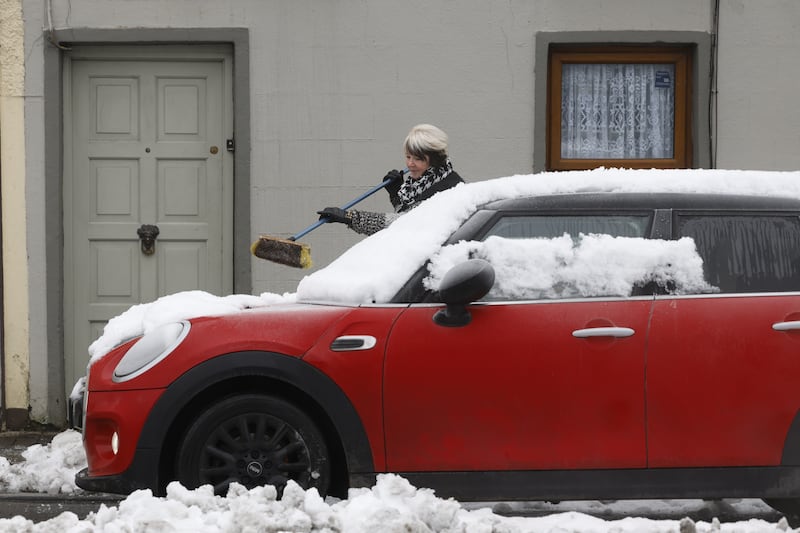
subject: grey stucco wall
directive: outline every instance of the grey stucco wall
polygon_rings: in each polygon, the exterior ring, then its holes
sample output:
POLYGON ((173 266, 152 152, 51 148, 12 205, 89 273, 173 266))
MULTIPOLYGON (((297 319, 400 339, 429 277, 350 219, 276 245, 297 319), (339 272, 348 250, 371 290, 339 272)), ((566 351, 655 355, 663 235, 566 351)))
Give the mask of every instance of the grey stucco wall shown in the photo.
MULTIPOLYGON (((124 29, 127 41, 152 41, 154 28, 160 36, 170 31, 191 42, 203 36, 180 28, 247 28, 249 36, 249 86, 245 88, 250 102, 250 183, 245 193, 250 199, 248 234, 237 236, 241 247, 261 233, 287 237, 315 220, 315 209, 344 203, 378 181, 388 169, 403 166, 401 142, 410 127, 419 122, 436 123, 450 134, 452 160, 467 181, 540 170, 544 157, 539 148, 544 125, 541 118, 542 50, 537 50, 537 34, 630 35, 636 32, 709 36, 713 28, 713 0, 607 0, 599 3, 582 0, 414 0, 406 2, 355 0, 237 0, 226 2, 203 0, 24 0, 26 61, 27 200, 29 216, 31 320, 31 366, 44 372, 61 333, 51 291, 58 291, 58 259, 53 257, 52 232, 44 213, 57 207, 59 194, 45 184, 46 166, 60 165, 58 148, 44 142, 54 124, 51 100, 59 95, 60 74, 46 71, 45 56, 60 53, 46 41, 49 6, 54 30, 85 35, 90 31, 124 29)), ((715 119, 714 136, 708 134, 708 124, 697 124, 698 145, 715 152, 717 168, 794 169, 800 167, 800 109, 793 105, 799 78, 795 59, 800 51, 800 4, 794 0, 720 0, 717 111, 695 110, 715 119)), ((238 270, 237 287, 249 287, 254 293, 291 291, 306 273, 252 258, 248 268, 238 270)), ((323 227, 302 240, 311 245, 315 265, 324 266, 360 237, 337 225, 323 227)), ((47 383, 32 376, 32 394, 38 406, 47 394, 47 383)), ((388 210, 388 202, 382 192, 361 205, 364 209, 388 210)), ((708 65, 697 65, 698 76, 708 75, 708 65)), ((708 90, 709 79, 696 80, 708 90)))
MULTIPOLYGON (((581 31, 676 30, 708 32, 710 24, 710 4, 704 1, 636 2, 634 11, 629 1, 604 2, 599 12, 586 13, 585 3, 557 0, 530 2, 423 2, 304 1, 288 2, 241 1, 222 3, 199 1, 105 1, 54 2, 52 19, 56 28, 247 27, 250 31, 250 78, 252 151, 251 158, 252 238, 259 232, 288 237, 314 220, 316 208, 343 203, 378 181, 388 169, 403 166, 401 142, 410 127, 419 122, 433 122, 450 133, 452 160, 468 181, 535 170, 534 137, 536 129, 544 127, 535 121, 535 34, 544 31, 581 31)), ((315 265, 324 266, 359 237, 340 227, 323 227, 304 239, 312 248, 315 265)), ((252 278, 254 291, 291 292, 305 272, 254 260, 252 278)), ((382 193, 362 204, 365 209, 388 209, 388 203, 382 193)))
POLYGON ((800 2, 771 0, 766 2, 754 2, 746 0, 723 0, 721 4, 719 22, 718 115, 718 167, 723 168, 786 170, 800 168, 800 108, 795 104, 800 78, 797 59, 800 52, 800 2))

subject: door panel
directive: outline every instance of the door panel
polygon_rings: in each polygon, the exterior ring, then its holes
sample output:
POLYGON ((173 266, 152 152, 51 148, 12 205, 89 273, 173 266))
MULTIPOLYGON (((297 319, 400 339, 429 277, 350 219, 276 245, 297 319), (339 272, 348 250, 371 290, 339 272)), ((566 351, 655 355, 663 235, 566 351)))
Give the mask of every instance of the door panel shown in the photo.
POLYGON ((573 301, 478 305, 471 307, 472 323, 462 328, 439 327, 431 320, 437 308, 413 306, 399 317, 388 342, 385 369, 385 415, 388 469, 397 471, 484 470, 587 468, 632 468, 645 466, 644 401, 644 352, 651 298, 611 301, 573 301), (581 329, 613 326, 632 328, 634 334, 624 338, 604 337, 576 338, 572 332, 581 329))
POLYGON ((647 360, 647 384, 649 463, 651 467, 746 466, 776 465, 780 463, 785 438, 793 418, 800 408, 797 386, 800 377, 800 331, 775 331, 773 324, 800 319, 800 296, 720 296, 694 298, 660 297, 654 306, 647 360))
POLYGON ((201 285, 206 276, 205 265, 207 261, 207 250, 204 243, 180 242, 166 242, 161 244, 159 259, 159 284, 167 294, 196 289, 201 285))
POLYGON ((232 137, 232 102, 229 88, 230 66, 226 51, 218 47, 198 53, 208 58, 194 57, 186 47, 165 58, 166 47, 115 49, 108 51, 89 49, 75 54, 68 63, 65 157, 65 338, 68 388, 85 372, 88 347, 107 321, 133 305, 179 291, 197 289, 224 295, 232 290, 231 236, 222 229, 232 227, 232 162, 225 148, 226 138, 232 137), (143 247, 138 230, 144 224, 159 228, 152 248, 143 247), (120 55, 116 61, 107 56, 120 55), (146 60, 151 52, 155 60, 146 60))
POLYGON ((98 300, 103 299, 119 302, 124 301, 132 303, 136 302, 140 293, 139 277, 137 263, 134 259, 139 253, 138 248, 131 243, 121 243, 96 241, 91 244, 91 265, 90 276, 96 280, 95 294, 98 300))

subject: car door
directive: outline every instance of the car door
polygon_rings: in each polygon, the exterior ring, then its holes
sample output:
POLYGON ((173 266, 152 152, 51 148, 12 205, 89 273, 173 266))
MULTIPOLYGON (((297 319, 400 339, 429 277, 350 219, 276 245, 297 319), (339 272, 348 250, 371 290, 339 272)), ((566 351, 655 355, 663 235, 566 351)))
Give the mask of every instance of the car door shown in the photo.
MULTIPOLYGON (((501 296, 499 301, 471 306, 472 320, 466 326, 453 328, 437 325, 432 319, 438 307, 414 305, 400 315, 387 343, 384 389, 387 465, 393 471, 424 471, 596 468, 636 468, 646 464, 644 420, 644 352, 652 297, 601 297, 568 299, 566 291, 545 301, 522 289, 527 296, 501 296)), ((520 255, 509 259, 527 273, 538 272, 545 265, 543 250, 527 249, 527 244, 588 234, 644 238, 652 226, 652 213, 647 210, 598 209, 595 201, 583 210, 561 207, 501 210, 494 215, 480 212, 450 241, 454 243, 473 240, 507 239, 525 244, 520 255)), ((498 271, 495 287, 508 283, 524 286, 517 268, 498 271)), ((535 274, 530 281, 535 285, 541 280, 535 274)))
POLYGON ((698 298, 678 297, 660 297, 654 306, 647 360, 647 390, 649 465, 653 467, 755 466, 780 464, 785 438, 794 417, 800 408, 797 384, 800 380, 800 325, 800 295, 721 295, 698 298))
POLYGON ((654 304, 647 358, 647 395, 649 462, 650 467, 757 466, 780 464, 787 433, 800 408, 797 386, 800 378, 800 220, 796 213, 682 213, 675 218, 677 237, 692 237, 703 260, 706 279, 720 290, 715 295, 660 296, 654 304))
POLYGON ((647 321, 652 298, 641 297, 474 304, 469 307, 472 322, 462 327, 442 327, 431 319, 440 306, 413 305, 399 316, 387 342, 384 372, 384 411, 387 465, 391 471, 501 470, 644 467, 646 458, 643 388, 647 321))

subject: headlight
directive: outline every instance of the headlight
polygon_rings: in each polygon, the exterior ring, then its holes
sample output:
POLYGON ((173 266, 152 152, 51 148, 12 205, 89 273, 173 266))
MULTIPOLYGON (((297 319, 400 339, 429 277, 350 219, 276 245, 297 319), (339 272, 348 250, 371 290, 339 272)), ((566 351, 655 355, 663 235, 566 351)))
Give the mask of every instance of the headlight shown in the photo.
POLYGON ((134 378, 144 373, 169 355, 183 340, 189 334, 190 326, 189 321, 182 321, 177 323, 171 323, 160 326, 142 337, 132 346, 122 358, 114 370, 113 378, 114 382, 123 382, 134 378))

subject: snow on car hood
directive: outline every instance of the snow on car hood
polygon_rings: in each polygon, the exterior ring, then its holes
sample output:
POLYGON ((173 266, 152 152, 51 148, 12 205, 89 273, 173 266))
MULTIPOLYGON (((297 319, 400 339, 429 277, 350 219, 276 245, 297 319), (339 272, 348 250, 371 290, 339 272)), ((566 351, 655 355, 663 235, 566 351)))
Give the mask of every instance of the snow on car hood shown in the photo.
POLYGON ((319 300, 364 303, 389 301, 416 270, 435 254, 447 239, 479 206, 497 200, 527 196, 561 194, 576 192, 632 192, 731 193, 751 195, 800 197, 800 172, 728 170, 655 170, 601 169, 587 171, 553 172, 530 175, 520 175, 460 185, 438 194, 399 218, 389 227, 359 242, 326 267, 303 278, 298 285, 297 296, 299 300, 319 300))
POLYGON ((291 303, 295 301, 294 294, 279 295, 266 292, 260 296, 237 294, 225 296, 217 296, 204 291, 192 290, 163 296, 154 301, 135 305, 110 320, 104 327, 103 334, 87 348, 90 358, 89 365, 100 359, 115 347, 126 341, 154 330, 164 324, 204 316, 220 316, 236 313, 248 308, 256 308, 281 303, 291 303))
MULTIPOLYGON (((716 193, 735 192, 741 194, 786 196, 800 198, 800 172, 724 170, 643 170, 597 169, 596 170, 520 175, 460 185, 436 195, 398 219, 388 228, 359 242, 326 267, 302 278, 296 293, 216 296, 202 291, 188 291, 164 296, 153 302, 138 304, 109 321, 100 337, 89 347, 90 365, 122 342, 152 330, 165 323, 202 316, 217 316, 239 312, 243 309, 299 301, 326 301, 356 303, 388 302, 416 270, 439 251, 443 243, 480 205, 496 200, 525 196, 580 192, 683 192, 716 193)), ((692 283, 691 275, 671 273, 673 277, 683 275, 687 285, 692 283)))

